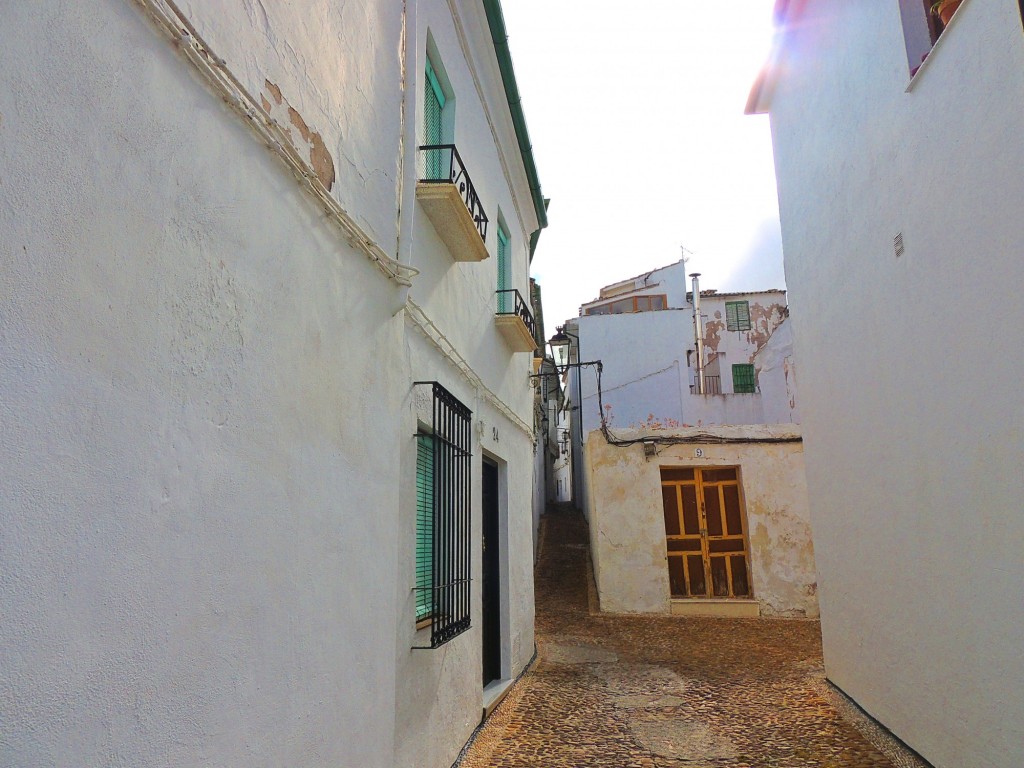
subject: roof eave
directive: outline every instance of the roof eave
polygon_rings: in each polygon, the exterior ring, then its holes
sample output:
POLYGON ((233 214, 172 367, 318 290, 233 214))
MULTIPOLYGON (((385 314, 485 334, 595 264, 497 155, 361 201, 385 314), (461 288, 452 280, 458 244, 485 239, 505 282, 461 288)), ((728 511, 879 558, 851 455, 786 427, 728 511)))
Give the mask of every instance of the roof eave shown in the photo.
POLYGON ((530 255, 531 261, 539 236, 540 230, 547 227, 547 201, 542 193, 522 106, 522 99, 519 93, 508 43, 508 37, 499 0, 483 0, 484 7, 504 87, 506 98, 512 118, 520 153, 528 180, 535 213, 538 223, 538 228, 530 237, 530 255))

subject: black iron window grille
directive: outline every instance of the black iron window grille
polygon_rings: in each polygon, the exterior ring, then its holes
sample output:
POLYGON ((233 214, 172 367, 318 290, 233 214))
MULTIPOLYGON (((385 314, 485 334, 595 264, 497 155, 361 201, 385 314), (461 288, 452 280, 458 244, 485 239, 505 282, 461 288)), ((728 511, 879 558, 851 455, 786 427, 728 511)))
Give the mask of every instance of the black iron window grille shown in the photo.
POLYGON ((421 158, 420 171, 420 183, 451 183, 457 187, 479 233, 482 239, 486 242, 488 220, 478 195, 462 160, 454 144, 420 145, 421 158))
POLYGON ((417 574, 415 588, 418 621, 430 621, 430 645, 416 648, 438 648, 470 628, 471 594, 471 410, 437 382, 421 382, 415 386, 430 386, 432 391, 432 408, 430 430, 417 433, 417 574))
POLYGON ((498 304, 497 314, 502 315, 514 314, 519 316, 528 329, 531 335, 536 339, 536 325, 527 303, 517 289, 497 290, 498 304))

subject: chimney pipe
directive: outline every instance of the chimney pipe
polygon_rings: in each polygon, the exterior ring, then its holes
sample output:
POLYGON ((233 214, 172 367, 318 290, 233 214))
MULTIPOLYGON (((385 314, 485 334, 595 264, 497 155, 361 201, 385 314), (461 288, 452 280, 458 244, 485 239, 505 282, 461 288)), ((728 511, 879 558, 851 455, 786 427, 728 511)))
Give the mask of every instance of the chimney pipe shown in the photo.
POLYGON ((700 310, 700 298, 699 279, 700 273, 691 273, 692 283, 693 318, 696 350, 696 367, 695 394, 704 394, 705 387, 704 376, 704 347, 703 328, 700 310))

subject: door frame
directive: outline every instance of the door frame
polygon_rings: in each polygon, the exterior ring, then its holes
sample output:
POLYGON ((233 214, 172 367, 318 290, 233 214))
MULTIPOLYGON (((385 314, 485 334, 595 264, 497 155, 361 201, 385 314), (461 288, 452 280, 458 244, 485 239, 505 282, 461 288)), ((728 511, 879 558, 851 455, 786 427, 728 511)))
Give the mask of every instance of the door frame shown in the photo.
POLYGON ((510 641, 508 579, 507 475, 507 464, 486 451, 482 455, 480 472, 481 482, 481 555, 480 559, 481 571, 481 663, 482 681, 487 673, 483 668, 486 661, 483 648, 488 641, 493 644, 491 650, 498 653, 494 671, 498 676, 485 680, 484 685, 500 680, 508 679, 510 672, 510 641), (484 569, 487 564, 487 555, 484 551, 484 536, 487 529, 487 519, 488 511, 483 504, 483 475, 486 465, 496 470, 496 498, 493 511, 497 550, 497 560, 493 565, 495 578, 489 596, 492 601, 490 609, 495 625, 492 629, 493 634, 488 638, 488 623, 484 615, 485 603, 485 586, 484 569))
MULTIPOLYGON (((741 465, 720 465, 682 466, 659 466, 659 488, 671 487, 677 489, 682 485, 692 485, 695 490, 699 527, 700 550, 681 549, 677 551, 669 551, 669 542, 673 539, 694 539, 693 534, 686 534, 683 517, 682 492, 678 490, 676 501, 680 535, 670 535, 666 527, 664 536, 669 595, 671 600, 754 600, 756 593, 753 576, 752 557, 747 509, 741 465), (717 470, 735 470, 743 551, 733 553, 728 550, 717 552, 710 551, 711 541, 725 541, 736 538, 736 534, 728 535, 724 509, 720 508, 723 519, 723 536, 712 538, 707 525, 707 511, 703 473, 717 470), (731 558, 742 553, 746 573, 747 595, 715 595, 712 567, 712 556, 725 558, 729 583, 729 592, 733 592, 733 576, 731 558), (703 595, 688 594, 681 596, 672 592, 671 557, 680 558, 683 563, 683 577, 688 588, 691 580, 686 559, 699 554, 702 560, 705 591, 703 595), (666 470, 690 471, 694 474, 692 482, 682 479, 672 480, 663 478, 666 470)), ((662 490, 663 526, 667 518, 664 495, 662 490)), ((714 480, 708 484, 717 489, 722 486, 714 480)))

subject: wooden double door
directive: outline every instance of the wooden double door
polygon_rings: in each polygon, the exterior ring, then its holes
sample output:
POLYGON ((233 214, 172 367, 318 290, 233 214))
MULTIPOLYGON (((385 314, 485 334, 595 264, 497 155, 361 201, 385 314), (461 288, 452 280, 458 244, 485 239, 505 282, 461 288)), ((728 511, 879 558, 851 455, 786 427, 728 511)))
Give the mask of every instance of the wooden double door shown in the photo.
POLYGON ((738 469, 734 467, 709 468, 661 468, 661 474, 670 590, 673 598, 748 598, 752 596, 747 538, 738 469))

